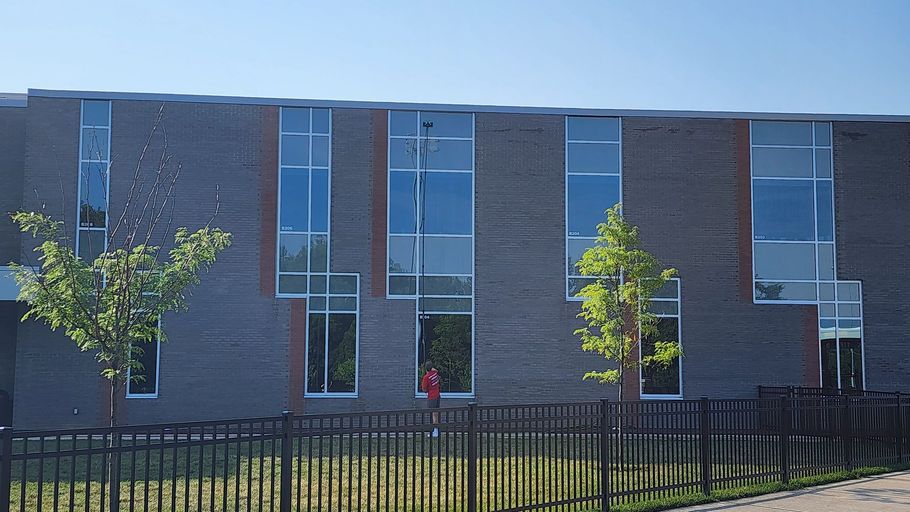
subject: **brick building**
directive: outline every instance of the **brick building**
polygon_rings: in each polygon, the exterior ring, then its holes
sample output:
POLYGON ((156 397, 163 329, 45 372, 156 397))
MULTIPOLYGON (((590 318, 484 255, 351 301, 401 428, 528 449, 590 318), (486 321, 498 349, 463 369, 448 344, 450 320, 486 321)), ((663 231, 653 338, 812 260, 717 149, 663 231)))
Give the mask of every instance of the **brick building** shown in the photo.
MULTIPOLYGON (((193 294, 189 311, 162 318, 168 341, 146 352, 146 382, 131 384, 123 399, 126 422, 135 423, 275 414, 284 409, 311 412, 419 407, 419 362, 431 356, 443 372, 444 397, 449 403, 583 400, 615 395, 615 391, 580 379, 583 372, 603 365, 595 356, 582 353, 572 331, 580 325, 574 291, 584 284, 571 265, 591 242, 604 210, 621 200, 627 218, 640 227, 644 243, 664 264, 679 269, 679 279, 654 302, 662 332, 679 338, 686 356, 670 368, 631 379, 626 392, 637 398, 751 397, 760 383, 894 390, 910 388, 910 303, 903 276, 910 254, 910 117, 889 116, 643 111, 410 104, 31 90, 25 95, 0 95, 0 210, 43 209, 67 223, 79 253, 87 257, 101 249, 159 109, 170 155, 182 165, 175 224, 198 228, 211 215, 219 188, 220 210, 216 223, 236 238, 193 294)), ((14 284, 0 276, 0 387, 13 395, 15 427, 90 426, 104 421, 109 401, 92 355, 78 352, 64 336, 34 322, 19 323, 14 284)), ((7 221, 0 222, 0 261, 30 262, 32 243, 7 221)))

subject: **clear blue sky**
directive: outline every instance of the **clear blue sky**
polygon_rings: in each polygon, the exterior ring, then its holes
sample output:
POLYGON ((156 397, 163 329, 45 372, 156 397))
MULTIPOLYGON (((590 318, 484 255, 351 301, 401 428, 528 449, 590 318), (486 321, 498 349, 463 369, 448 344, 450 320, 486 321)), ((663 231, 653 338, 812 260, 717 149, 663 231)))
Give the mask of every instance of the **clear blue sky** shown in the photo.
POLYGON ((910 0, 664 1, 434 1, 312 2, 157 0, 144 2, 70 1, 60 3, 9 0, 2 9, 4 20, 0 38, 0 92, 23 92, 30 88, 159 92, 276 97, 585 107, 910 114, 910 0))

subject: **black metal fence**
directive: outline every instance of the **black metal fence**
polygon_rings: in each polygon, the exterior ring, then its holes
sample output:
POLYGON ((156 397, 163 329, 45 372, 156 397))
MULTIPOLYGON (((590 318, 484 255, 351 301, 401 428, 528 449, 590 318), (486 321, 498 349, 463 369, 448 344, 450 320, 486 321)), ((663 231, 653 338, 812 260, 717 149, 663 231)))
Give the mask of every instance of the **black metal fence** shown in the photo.
POLYGON ((910 400, 902 396, 874 397, 840 396, 784 397, 759 399, 616 402, 459 407, 439 409, 435 421, 431 411, 418 410, 274 417, 237 420, 58 431, 0 431, 0 511, 49 511, 451 511, 484 512, 542 509, 569 510, 600 510, 615 505, 779 481, 865 466, 890 466, 907 462, 910 456, 910 400))

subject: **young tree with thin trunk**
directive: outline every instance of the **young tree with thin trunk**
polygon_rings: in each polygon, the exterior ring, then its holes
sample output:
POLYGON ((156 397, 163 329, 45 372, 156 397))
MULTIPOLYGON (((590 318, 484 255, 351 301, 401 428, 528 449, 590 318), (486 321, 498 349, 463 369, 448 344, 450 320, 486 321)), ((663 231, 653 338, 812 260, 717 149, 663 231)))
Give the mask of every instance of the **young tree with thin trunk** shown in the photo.
POLYGON ((598 235, 594 247, 587 249, 576 265, 582 275, 593 278, 593 282, 581 289, 576 296, 584 299, 578 317, 584 319, 589 325, 574 332, 580 338, 583 351, 597 353, 616 366, 605 371, 588 371, 583 378, 595 380, 602 384, 618 384, 618 400, 623 401, 623 384, 628 373, 643 366, 667 366, 683 354, 677 340, 655 340, 660 334, 657 328, 657 318, 649 309, 651 299, 676 273, 675 268, 663 269, 657 259, 641 247, 638 228, 625 221, 621 212, 621 205, 617 204, 606 212, 608 221, 598 225, 598 235), (654 354, 638 357, 642 339, 654 340, 654 354))
MULTIPOLYGON (((90 260, 74 253, 71 233, 76 231, 43 212, 16 212, 11 217, 22 231, 37 239, 38 264, 13 265, 20 289, 18 300, 28 305, 23 319, 43 320, 52 330, 62 329, 80 351, 93 353, 101 368, 101 375, 110 381, 110 426, 119 424, 118 399, 129 378, 141 382, 141 356, 145 347, 166 339, 158 320, 167 312, 186 311, 189 290, 200 283, 200 274, 209 270, 219 253, 231 245, 232 234, 211 226, 218 210, 217 187, 212 217, 204 226, 194 231, 181 227, 174 230, 170 242, 175 188, 180 172, 180 165, 172 165, 162 121, 163 105, 138 159, 126 197, 121 198, 122 205, 106 232, 106 250, 97 246, 91 252, 98 255, 90 260), (150 165, 147 156, 153 146, 161 153, 150 165)), ((83 203, 79 208, 81 216, 99 214, 83 203)), ((103 169, 98 179, 106 180, 107 169, 103 169)))

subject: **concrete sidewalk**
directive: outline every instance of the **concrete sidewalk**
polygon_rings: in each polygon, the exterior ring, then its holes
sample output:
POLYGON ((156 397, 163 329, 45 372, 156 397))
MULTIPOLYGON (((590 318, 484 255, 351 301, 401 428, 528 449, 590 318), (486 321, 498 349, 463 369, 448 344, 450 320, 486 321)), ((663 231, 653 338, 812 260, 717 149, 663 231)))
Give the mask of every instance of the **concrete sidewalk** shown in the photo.
POLYGON ((910 512, 910 472, 900 472, 798 490, 765 495, 733 501, 676 509, 675 512, 836 512, 874 511, 879 512, 910 512))

